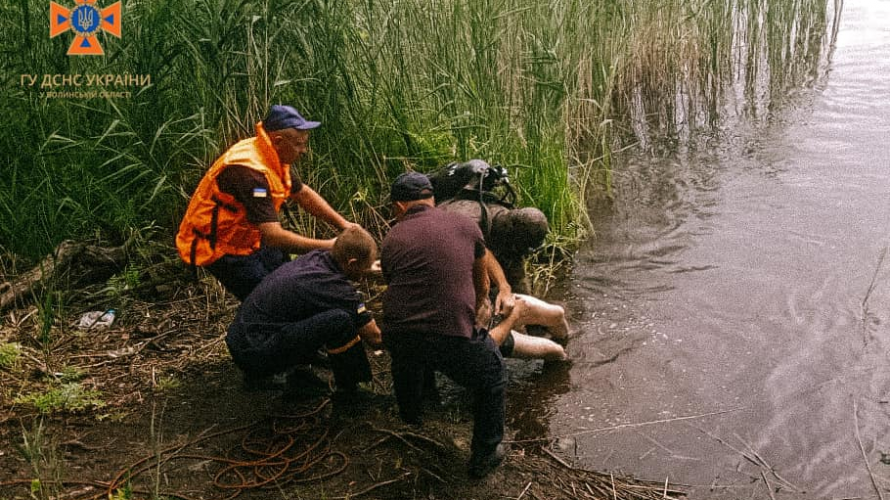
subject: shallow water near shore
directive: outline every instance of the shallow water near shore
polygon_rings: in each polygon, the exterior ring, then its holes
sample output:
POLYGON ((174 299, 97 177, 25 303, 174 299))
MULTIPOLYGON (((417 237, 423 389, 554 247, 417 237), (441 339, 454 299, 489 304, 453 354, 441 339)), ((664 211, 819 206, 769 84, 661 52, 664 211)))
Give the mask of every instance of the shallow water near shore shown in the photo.
POLYGON ((529 406, 514 422, 524 436, 543 429, 560 438, 555 445, 566 459, 587 468, 626 472, 642 479, 687 484, 693 498, 874 498, 890 484, 890 329, 890 256, 886 256, 890 225, 890 1, 864 1, 845 4, 836 43, 821 80, 794 95, 777 111, 751 125, 732 128, 695 146, 657 157, 630 151, 615 160, 615 204, 591 211, 597 233, 581 251, 565 289, 554 294, 568 304, 578 334, 568 348, 575 362, 562 377, 543 371, 524 376, 523 405, 529 406))

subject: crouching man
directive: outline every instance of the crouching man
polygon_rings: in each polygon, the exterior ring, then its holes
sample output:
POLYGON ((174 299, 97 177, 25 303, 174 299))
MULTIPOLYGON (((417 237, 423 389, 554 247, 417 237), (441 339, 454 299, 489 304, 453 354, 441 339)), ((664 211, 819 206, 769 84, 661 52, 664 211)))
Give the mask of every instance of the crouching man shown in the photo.
POLYGON ((351 281, 358 279, 369 270, 376 258, 377 248, 373 238, 360 226, 351 226, 342 232, 330 250, 315 250, 282 265, 265 278, 245 299, 227 333, 226 342, 234 362, 243 371, 248 382, 265 378, 312 362, 322 347, 327 351, 338 394, 348 396, 355 393, 358 383, 371 380, 370 366, 361 339, 376 347, 382 347, 380 330, 351 281))
MULTIPOLYGON (((409 424, 421 425, 421 402, 426 374, 438 371, 470 390, 474 397, 474 423, 469 474, 480 479, 497 467, 504 458, 505 389, 506 381, 504 363, 496 345, 486 331, 474 328, 478 296, 483 294, 488 260, 494 258, 486 248, 478 225, 467 217, 444 212, 435 206, 432 186, 427 176, 412 172, 398 176, 391 188, 390 199, 397 222, 384 239, 381 255, 382 272, 388 287, 383 296, 383 338, 391 357, 391 368, 395 393, 401 418, 409 424)), ((509 315, 513 307, 513 298, 508 288, 495 302, 496 312, 509 315)))

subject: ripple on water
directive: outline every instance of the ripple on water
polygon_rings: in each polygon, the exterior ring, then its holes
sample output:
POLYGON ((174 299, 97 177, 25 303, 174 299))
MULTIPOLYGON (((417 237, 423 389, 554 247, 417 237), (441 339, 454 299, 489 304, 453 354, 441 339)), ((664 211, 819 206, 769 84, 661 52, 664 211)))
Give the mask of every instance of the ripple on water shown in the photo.
MULTIPOLYGON (((804 493, 782 489, 782 499, 874 495, 865 465, 866 458, 882 485, 890 479, 890 468, 879 461, 890 447, 890 257, 879 267, 879 255, 888 247, 890 215, 887 139, 890 133, 890 5, 888 1, 846 2, 840 33, 827 78, 814 90, 800 93, 786 116, 774 109, 767 125, 731 131, 712 142, 714 151, 689 152, 670 158, 616 158, 618 199, 612 212, 594 215, 597 235, 577 258, 572 289, 579 303, 582 334, 569 344, 578 361, 570 370, 572 381, 567 392, 553 400, 557 410, 548 422, 553 434, 572 437, 567 445, 583 464, 608 470, 624 470, 655 481, 669 477, 696 485, 729 484, 727 498, 756 497, 762 471, 740 454, 755 452, 804 493), (574 436, 576 432, 711 412, 734 407, 745 410, 686 421, 574 436)), ((705 485, 692 498, 713 498, 705 485)))

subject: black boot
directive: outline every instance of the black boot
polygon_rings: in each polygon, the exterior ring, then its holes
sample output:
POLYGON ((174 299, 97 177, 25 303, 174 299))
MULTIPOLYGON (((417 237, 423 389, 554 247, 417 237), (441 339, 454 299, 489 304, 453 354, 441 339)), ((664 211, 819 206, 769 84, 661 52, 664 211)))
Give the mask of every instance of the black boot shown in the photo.
POLYGON ((323 396, 330 394, 330 383, 313 373, 309 368, 297 367, 290 371, 287 376, 287 391, 289 395, 301 395, 306 397, 323 396))
POLYGON ((496 469, 503 461, 506 456, 507 452, 506 446, 501 443, 496 446, 491 452, 484 454, 473 454, 469 463, 469 471, 470 476, 476 479, 481 479, 496 469))

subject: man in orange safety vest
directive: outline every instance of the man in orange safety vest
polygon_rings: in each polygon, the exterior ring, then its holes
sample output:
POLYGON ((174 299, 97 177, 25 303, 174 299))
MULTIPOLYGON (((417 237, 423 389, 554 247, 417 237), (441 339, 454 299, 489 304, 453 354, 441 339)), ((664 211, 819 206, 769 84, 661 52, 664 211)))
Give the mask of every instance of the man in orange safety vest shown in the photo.
POLYGON ((176 245, 180 256, 188 265, 204 267, 221 282, 226 289, 243 301, 262 279, 287 260, 290 253, 302 253, 317 249, 331 250, 335 239, 314 239, 284 229, 279 220, 279 211, 286 200, 293 200, 303 209, 340 230, 354 225, 334 210, 326 200, 303 182, 290 166, 308 151, 309 131, 319 126, 320 122, 305 120, 297 110, 290 106, 274 105, 267 116, 256 125, 256 135, 235 144, 216 160, 200 182, 190 201, 176 238, 176 245))

